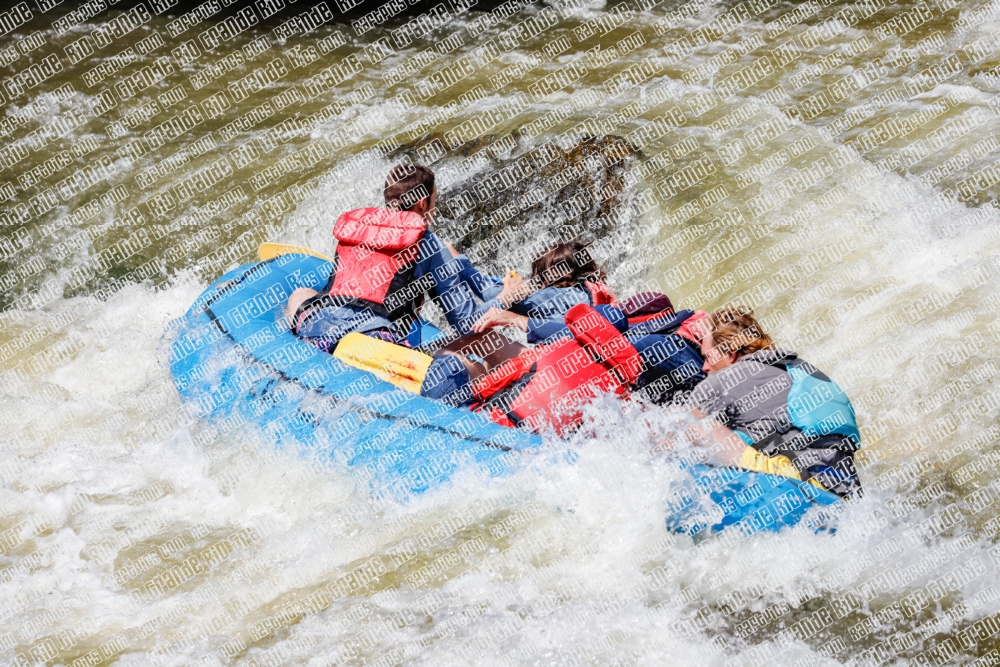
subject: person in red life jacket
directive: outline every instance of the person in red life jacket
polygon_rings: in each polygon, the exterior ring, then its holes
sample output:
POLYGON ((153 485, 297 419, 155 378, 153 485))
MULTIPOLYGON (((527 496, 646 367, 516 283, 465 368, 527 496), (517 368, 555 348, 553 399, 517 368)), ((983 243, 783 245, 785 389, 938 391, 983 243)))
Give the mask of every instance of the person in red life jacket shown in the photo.
MULTIPOLYGON (((610 321, 624 323, 624 314, 610 306, 615 298, 601 281, 605 275, 586 252, 586 245, 578 241, 560 244, 532 262, 532 274, 530 282, 508 270, 501 291, 481 305, 480 310, 486 312, 472 325, 473 332, 480 333, 497 326, 514 326, 526 332, 528 344, 547 345, 573 336, 565 321, 565 315, 574 306, 581 304, 596 306, 610 321)), ((438 355, 430 366, 421 391, 422 395, 457 405, 468 405, 474 401, 470 386, 471 378, 466 368, 453 355, 438 355)), ((485 286, 488 281, 466 260, 463 264, 463 280, 485 286)))
POLYGON ((496 325, 516 326, 527 333, 528 342, 544 344, 572 336, 563 319, 568 309, 579 303, 588 303, 624 332, 625 338, 638 352, 643 362, 643 371, 633 387, 641 390, 648 399, 656 403, 668 402, 692 390, 705 377, 697 328, 692 324, 706 314, 685 310, 676 313, 667 295, 645 292, 620 302, 605 283, 605 273, 590 256, 585 243, 573 241, 561 244, 532 263, 532 281, 525 286, 543 285, 519 302, 495 305, 488 300, 482 307, 490 309, 472 327, 477 332, 496 325), (617 325, 619 319, 628 323, 624 328, 617 325))
POLYGON ((393 343, 407 345, 418 344, 419 327, 416 323, 417 311, 427 294, 437 298, 450 325, 463 335, 483 312, 459 274, 461 267, 438 237, 427 228, 436 210, 437 191, 433 172, 426 167, 401 163, 391 170, 385 182, 384 195, 387 208, 360 209, 343 214, 334 225, 333 233, 338 242, 334 264, 328 283, 320 292, 305 288, 296 289, 289 298, 287 309, 294 334, 330 353, 347 333, 358 332, 393 343))
POLYGON ((625 395, 638 378, 643 366, 637 350, 620 334, 627 323, 620 310, 609 306, 591 306, 581 303, 570 308, 564 316, 564 322, 571 335, 525 351, 469 384, 473 402, 472 409, 483 413, 495 422, 507 426, 527 427, 535 431, 550 427, 563 436, 583 421, 582 402, 604 394, 625 395))

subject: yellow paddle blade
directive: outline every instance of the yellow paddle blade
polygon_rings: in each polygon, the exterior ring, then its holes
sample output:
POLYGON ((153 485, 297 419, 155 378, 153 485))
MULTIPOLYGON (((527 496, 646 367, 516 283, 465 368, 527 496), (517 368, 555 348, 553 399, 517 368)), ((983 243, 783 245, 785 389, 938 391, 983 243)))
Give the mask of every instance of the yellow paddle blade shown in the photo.
POLYGON ((264 243, 260 245, 258 255, 261 261, 268 260, 284 254, 304 254, 314 256, 327 261, 332 261, 331 259, 306 247, 287 244, 271 243, 264 243))
POLYGON ((351 366, 371 373, 396 386, 413 393, 419 392, 432 358, 423 353, 354 332, 346 335, 339 343, 333 356, 351 366))

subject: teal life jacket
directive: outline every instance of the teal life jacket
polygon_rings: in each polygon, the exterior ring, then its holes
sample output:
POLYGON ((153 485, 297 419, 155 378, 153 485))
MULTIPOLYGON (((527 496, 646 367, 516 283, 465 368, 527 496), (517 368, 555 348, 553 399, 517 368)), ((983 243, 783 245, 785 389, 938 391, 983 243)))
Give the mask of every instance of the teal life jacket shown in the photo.
POLYGON ((845 393, 834 381, 810 364, 792 355, 787 356, 776 351, 770 358, 760 355, 753 360, 787 373, 791 383, 782 385, 782 391, 769 393, 762 399, 770 402, 764 411, 775 420, 768 419, 768 431, 749 429, 755 435, 738 428, 734 430, 745 443, 768 457, 785 456, 800 473, 803 481, 814 478, 826 489, 842 497, 860 495, 861 485, 854 462, 854 453, 861 447, 861 439, 853 406, 845 393))
POLYGON ((861 487, 852 455, 861 447, 861 439, 853 406, 846 394, 834 381, 810 364, 800 359, 792 357, 770 361, 768 365, 784 370, 792 378, 786 403, 788 421, 762 440, 755 442, 744 432, 737 430, 737 434, 749 445, 768 456, 781 455, 787 456, 805 479, 813 477, 827 489, 840 496, 860 495, 861 487))
POLYGON ((858 450, 861 446, 861 438, 854 409, 845 392, 830 378, 810 364, 800 359, 783 359, 782 361, 773 365, 784 368, 793 381, 788 394, 788 413, 790 424, 808 438, 817 438, 821 436, 841 435, 847 437, 858 450))
POLYGON ((767 364, 786 371, 791 378, 787 401, 788 424, 779 428, 763 441, 755 441, 749 434, 737 429, 736 434, 746 443, 767 454, 776 447, 792 444, 794 448, 817 446, 818 441, 823 441, 823 445, 832 444, 835 448, 847 451, 855 451, 861 447, 861 439, 853 406, 846 394, 835 382, 808 362, 797 358, 784 358, 767 364))

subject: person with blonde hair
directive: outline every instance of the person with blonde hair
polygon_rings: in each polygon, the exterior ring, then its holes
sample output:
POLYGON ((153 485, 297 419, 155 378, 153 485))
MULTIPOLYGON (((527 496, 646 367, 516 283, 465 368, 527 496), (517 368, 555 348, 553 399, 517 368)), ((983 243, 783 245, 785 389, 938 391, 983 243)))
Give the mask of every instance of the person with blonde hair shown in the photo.
POLYGON ((698 412, 715 419, 714 440, 722 446, 714 461, 755 471, 783 475, 809 483, 842 496, 859 495, 861 488, 853 457, 861 443, 854 410, 845 393, 831 379, 794 353, 778 349, 749 309, 725 306, 703 318, 702 354, 705 360, 703 369, 709 376, 698 384, 690 396, 690 403, 698 412))

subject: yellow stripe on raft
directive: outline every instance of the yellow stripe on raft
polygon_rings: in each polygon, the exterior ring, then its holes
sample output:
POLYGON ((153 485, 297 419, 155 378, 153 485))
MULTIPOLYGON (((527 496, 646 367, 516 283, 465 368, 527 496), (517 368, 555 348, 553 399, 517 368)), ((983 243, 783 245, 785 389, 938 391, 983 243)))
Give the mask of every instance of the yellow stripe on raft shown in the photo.
POLYGON ((788 458, 784 456, 769 457, 762 454, 752 447, 748 445, 742 455, 738 466, 750 471, 783 476, 801 481, 801 475, 788 458))
POLYGON ((332 261, 327 257, 306 247, 287 244, 271 243, 264 243, 259 246, 258 256, 261 261, 269 260, 284 254, 302 254, 314 256, 323 260, 332 261))
MULTIPOLYGON (((788 458, 784 456, 769 457, 759 452, 751 446, 747 446, 742 455, 738 465, 742 468, 750 471, 783 476, 802 481, 801 475, 788 458)), ((807 482, 823 490, 828 490, 812 477, 807 482)))
POLYGON ((332 356, 355 368, 369 372, 383 380, 412 393, 419 393, 432 357, 417 351, 396 345, 358 333, 350 333, 340 341, 332 356))

